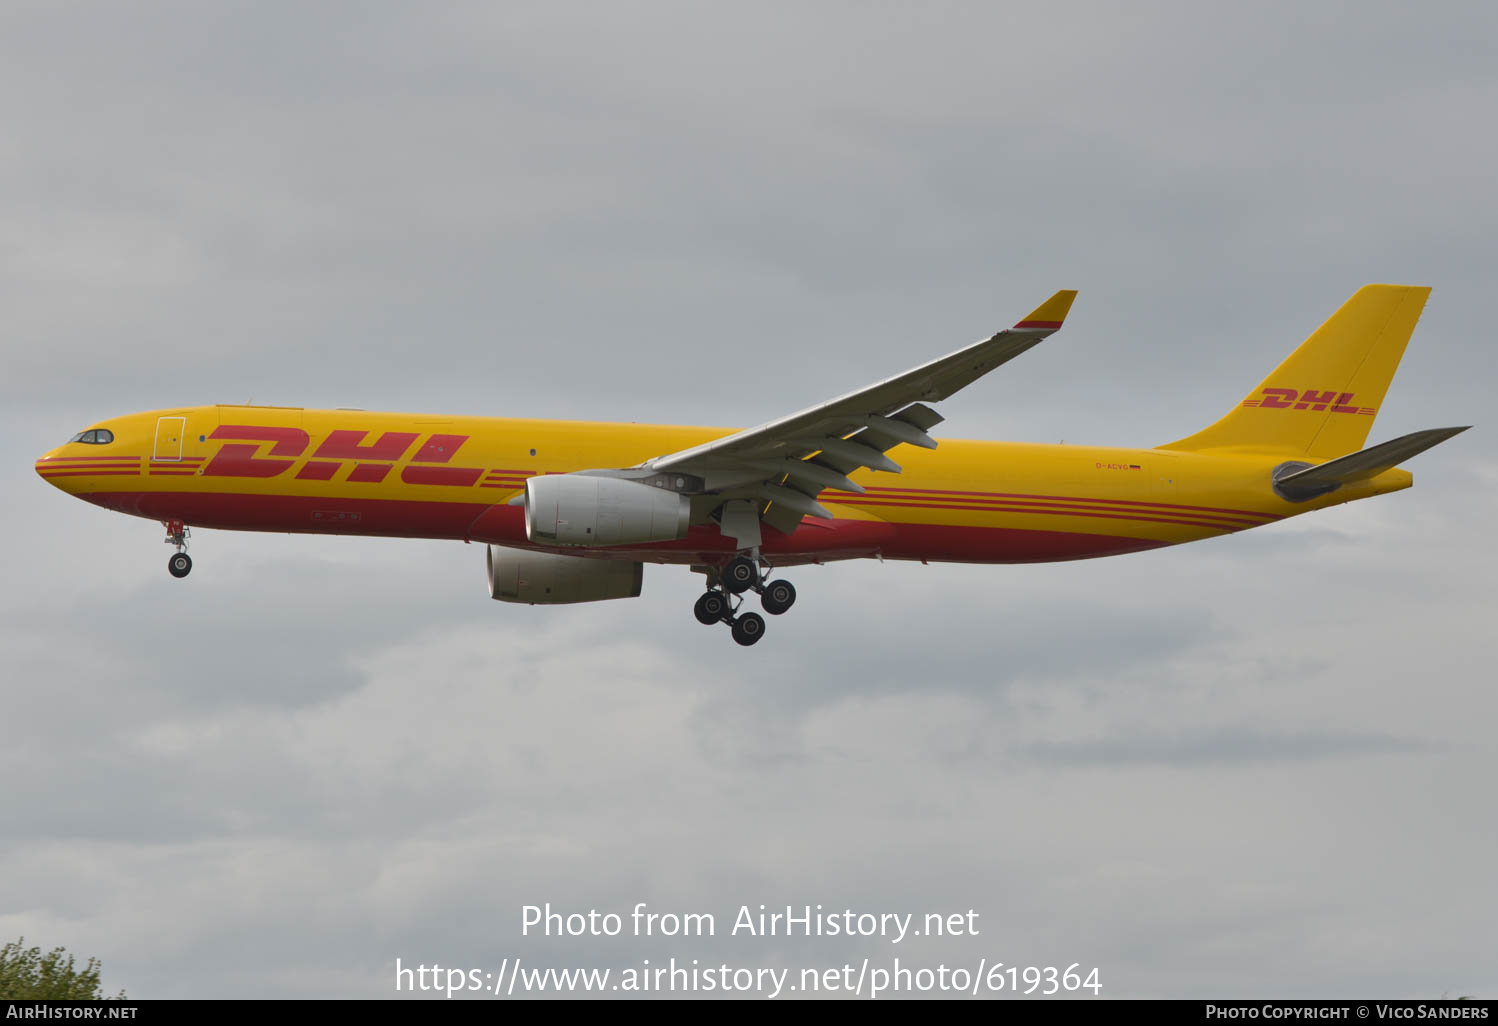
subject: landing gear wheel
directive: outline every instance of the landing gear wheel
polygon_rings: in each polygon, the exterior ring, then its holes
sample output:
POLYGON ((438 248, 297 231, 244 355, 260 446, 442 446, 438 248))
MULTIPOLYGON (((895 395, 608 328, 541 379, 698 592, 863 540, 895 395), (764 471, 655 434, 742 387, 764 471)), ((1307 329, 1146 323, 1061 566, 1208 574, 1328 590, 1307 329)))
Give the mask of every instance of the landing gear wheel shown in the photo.
POLYGON ((703 594, 697 601, 694 607, 694 614, 699 622, 705 625, 711 625, 723 621, 728 613, 728 600, 720 591, 712 590, 703 594))
POLYGON ((785 613, 794 603, 796 599, 796 592, 794 587, 790 582, 783 580, 775 580, 766 585, 761 595, 761 604, 766 613, 773 615, 779 615, 785 613))
POLYGON ((755 613, 749 612, 737 617, 732 626, 732 634, 734 641, 743 646, 749 646, 755 644, 763 635, 765 628, 765 623, 762 617, 755 613))
POLYGON ((192 559, 185 553, 175 553, 169 559, 168 565, 169 573, 175 578, 185 578, 190 572, 192 565, 192 559))
POLYGON ((759 580, 759 573, 756 564, 749 559, 741 556, 730 561, 720 574, 723 587, 732 594, 740 594, 757 584, 759 580))

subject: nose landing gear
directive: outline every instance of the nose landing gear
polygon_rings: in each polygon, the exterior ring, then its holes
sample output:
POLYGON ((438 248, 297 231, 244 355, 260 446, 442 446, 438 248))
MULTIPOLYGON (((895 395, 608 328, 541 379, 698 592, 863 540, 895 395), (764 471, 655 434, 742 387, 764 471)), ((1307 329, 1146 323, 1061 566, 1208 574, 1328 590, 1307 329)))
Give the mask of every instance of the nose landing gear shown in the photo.
POLYGON ((733 640, 746 647, 754 644, 764 635, 765 619, 755 612, 738 613, 745 592, 752 590, 759 593, 762 607, 767 614, 782 615, 795 603, 796 592, 792 583, 783 580, 765 581, 765 575, 760 572, 760 559, 739 555, 722 568, 708 570, 708 590, 696 601, 694 614, 699 622, 706 625, 722 622, 730 625, 733 640))
POLYGON ((190 530, 180 521, 167 521, 163 523, 167 532, 165 543, 176 546, 176 551, 169 557, 168 566, 169 573, 175 578, 185 578, 191 571, 192 561, 186 552, 190 530))

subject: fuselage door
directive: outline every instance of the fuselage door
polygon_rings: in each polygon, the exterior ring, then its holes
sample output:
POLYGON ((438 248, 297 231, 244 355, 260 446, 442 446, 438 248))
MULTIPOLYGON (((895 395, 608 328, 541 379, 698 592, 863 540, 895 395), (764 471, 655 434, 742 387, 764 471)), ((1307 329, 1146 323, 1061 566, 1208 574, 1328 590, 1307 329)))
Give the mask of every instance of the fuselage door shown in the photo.
POLYGON ((158 419, 152 460, 156 462, 181 462, 183 455, 183 440, 186 418, 182 416, 163 416, 158 419))

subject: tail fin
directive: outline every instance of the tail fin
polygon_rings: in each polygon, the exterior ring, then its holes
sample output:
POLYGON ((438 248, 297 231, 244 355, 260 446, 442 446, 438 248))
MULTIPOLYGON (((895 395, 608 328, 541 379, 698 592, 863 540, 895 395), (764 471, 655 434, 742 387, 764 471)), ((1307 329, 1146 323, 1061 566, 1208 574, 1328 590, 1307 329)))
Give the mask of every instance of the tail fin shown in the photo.
POLYGON ((1244 400, 1220 420, 1197 433, 1160 448, 1177 450, 1230 449, 1265 450, 1315 458, 1330 458, 1353 452, 1362 447, 1431 289, 1425 287, 1374 285, 1363 286, 1244 400))

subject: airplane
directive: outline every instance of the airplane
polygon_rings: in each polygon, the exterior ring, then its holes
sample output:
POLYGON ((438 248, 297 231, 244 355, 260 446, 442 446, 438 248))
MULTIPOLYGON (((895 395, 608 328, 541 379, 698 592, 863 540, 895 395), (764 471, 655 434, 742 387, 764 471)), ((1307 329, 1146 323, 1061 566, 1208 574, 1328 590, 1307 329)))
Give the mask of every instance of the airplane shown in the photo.
POLYGON ((149 411, 97 423, 35 461, 36 472, 53 486, 93 504, 164 524, 172 577, 189 575, 188 527, 458 540, 485 544, 489 594, 496 600, 541 606, 638 597, 645 563, 687 565, 707 578, 693 613, 703 625, 726 624, 739 645, 754 645, 765 634, 765 618, 742 607, 751 591, 771 616, 790 610, 797 592, 775 569, 858 558, 1000 564, 1084 559, 1142 551, 1262 527, 1308 512, 1409 487, 1413 477, 1397 465, 1467 428, 1426 429, 1362 449, 1430 288, 1374 284, 1361 288, 1222 419, 1180 440, 1145 449, 938 439, 928 432, 945 419, 931 408, 1060 330, 1077 292, 1061 290, 1009 329, 865 388, 748 429, 448 416, 246 405, 212 405, 149 411))

